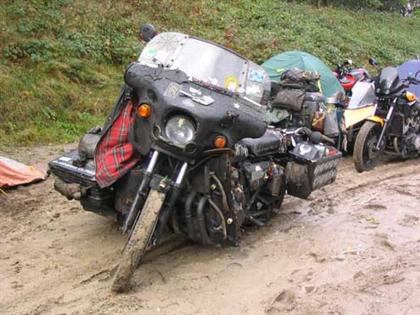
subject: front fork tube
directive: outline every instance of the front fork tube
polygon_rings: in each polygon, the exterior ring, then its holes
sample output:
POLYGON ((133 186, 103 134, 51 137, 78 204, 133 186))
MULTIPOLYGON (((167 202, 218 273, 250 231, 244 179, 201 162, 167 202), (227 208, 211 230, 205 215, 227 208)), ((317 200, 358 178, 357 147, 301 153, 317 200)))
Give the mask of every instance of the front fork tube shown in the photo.
POLYGON ((181 192, 182 185, 187 169, 188 165, 185 161, 182 166, 172 187, 169 200, 167 204, 162 211, 159 221, 159 227, 156 235, 159 237, 163 233, 165 228, 167 224, 177 201, 181 192))
POLYGON ((147 189, 150 183, 152 177, 153 171, 157 163, 159 153, 158 151, 154 151, 143 178, 127 216, 123 226, 123 233, 126 233, 132 224, 137 215, 141 202, 144 198, 147 189))
POLYGON ((389 125, 394 109, 396 100, 394 100, 393 103, 390 108, 385 119, 384 125, 382 129, 377 143, 375 147, 376 152, 377 151, 381 151, 383 149, 382 142, 389 125))

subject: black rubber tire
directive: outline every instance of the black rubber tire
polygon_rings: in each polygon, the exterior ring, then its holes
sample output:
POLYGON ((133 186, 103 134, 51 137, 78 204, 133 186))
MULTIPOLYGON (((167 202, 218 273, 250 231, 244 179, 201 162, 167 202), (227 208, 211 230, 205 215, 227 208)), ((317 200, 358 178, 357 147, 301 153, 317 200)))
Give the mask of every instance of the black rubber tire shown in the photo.
POLYGON ((144 256, 149 243, 156 227, 164 197, 164 194, 161 193, 154 190, 151 190, 146 200, 138 220, 132 230, 128 241, 122 253, 119 264, 114 276, 112 286, 112 291, 117 292, 123 292, 127 290, 129 286, 129 282, 135 270, 144 256))
POLYGON ((378 139, 381 130, 381 126, 377 123, 370 121, 366 121, 358 133, 356 139, 354 146, 353 155, 354 162, 356 170, 359 172, 369 171, 375 167, 377 163, 377 158, 369 156, 369 145, 372 145, 373 140, 372 137, 377 137, 378 139))

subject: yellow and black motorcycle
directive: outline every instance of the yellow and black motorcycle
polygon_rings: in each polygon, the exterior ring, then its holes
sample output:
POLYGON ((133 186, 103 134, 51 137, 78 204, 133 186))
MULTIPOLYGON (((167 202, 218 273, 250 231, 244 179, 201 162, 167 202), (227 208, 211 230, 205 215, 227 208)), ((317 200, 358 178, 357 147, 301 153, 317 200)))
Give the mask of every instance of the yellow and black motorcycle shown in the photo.
POLYGON ((356 138, 353 154, 355 165, 358 172, 368 171, 375 167, 380 156, 384 154, 405 158, 415 157, 419 155, 420 151, 420 104, 415 94, 407 91, 408 86, 420 84, 420 71, 404 80, 400 80, 397 68, 391 67, 386 67, 381 72, 375 82, 375 93, 377 97, 377 103, 374 115, 366 119, 356 138))

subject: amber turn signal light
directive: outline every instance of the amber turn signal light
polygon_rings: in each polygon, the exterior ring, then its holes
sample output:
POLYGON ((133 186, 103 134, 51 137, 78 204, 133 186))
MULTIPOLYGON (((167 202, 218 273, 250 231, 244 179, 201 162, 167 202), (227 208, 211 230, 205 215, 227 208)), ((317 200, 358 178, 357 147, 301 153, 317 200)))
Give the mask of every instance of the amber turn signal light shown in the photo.
POLYGON ((214 140, 214 147, 219 148, 224 148, 226 146, 227 142, 227 141, 226 137, 222 136, 217 136, 214 140))
POLYGON ((406 95, 405 95, 408 102, 412 102, 416 100, 416 96, 415 94, 410 92, 406 92, 406 95))
POLYGON ((144 118, 149 118, 151 114, 152 110, 150 106, 151 105, 146 104, 142 104, 138 107, 137 112, 138 116, 144 118))

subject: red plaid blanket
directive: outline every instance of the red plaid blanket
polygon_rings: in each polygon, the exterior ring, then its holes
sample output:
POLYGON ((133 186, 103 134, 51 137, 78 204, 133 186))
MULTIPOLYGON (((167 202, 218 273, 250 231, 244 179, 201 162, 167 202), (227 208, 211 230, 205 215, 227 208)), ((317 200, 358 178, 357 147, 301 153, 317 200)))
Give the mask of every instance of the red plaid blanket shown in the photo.
POLYGON ((97 145, 95 153, 96 173, 96 180, 100 187, 106 187, 112 184, 118 179, 129 171, 140 160, 140 156, 135 150, 128 138, 130 127, 134 121, 133 110, 134 108, 131 100, 120 113, 112 125, 101 138, 97 145))

